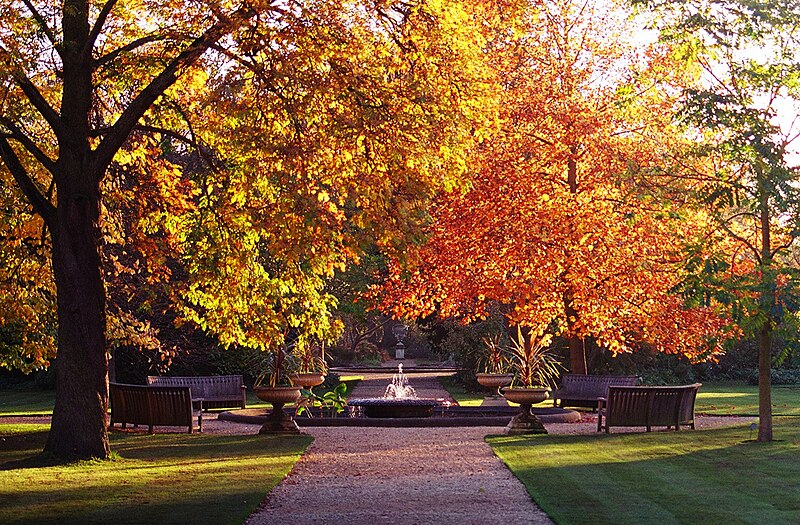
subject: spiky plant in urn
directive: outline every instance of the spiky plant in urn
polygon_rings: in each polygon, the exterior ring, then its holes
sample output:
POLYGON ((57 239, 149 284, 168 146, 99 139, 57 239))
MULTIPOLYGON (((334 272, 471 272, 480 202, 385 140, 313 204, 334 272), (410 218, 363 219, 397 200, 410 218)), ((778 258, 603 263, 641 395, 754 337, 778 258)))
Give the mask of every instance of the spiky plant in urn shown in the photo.
POLYGON ((511 387, 502 389, 502 394, 508 401, 520 404, 520 412, 510 421, 505 430, 509 434, 532 433, 548 433, 540 421, 532 411, 532 405, 546 400, 553 385, 563 369, 557 358, 548 350, 553 337, 543 331, 536 332, 529 328, 518 326, 516 338, 512 338, 510 347, 511 361, 515 374, 514 382, 511 387))
POLYGON ((476 379, 479 384, 493 390, 496 396, 501 396, 500 388, 506 386, 510 385, 515 375, 510 373, 511 367, 511 362, 509 352, 502 342, 502 336, 496 333, 495 335, 483 338, 484 345, 479 352, 476 361, 476 379))
POLYGON ((295 358, 296 372, 290 373, 288 376, 292 384, 306 389, 310 389, 321 384, 325 381, 328 367, 324 357, 324 343, 299 343, 295 346, 293 354, 295 358))
POLYGON ((300 431, 292 416, 283 412, 284 405, 294 403, 301 397, 301 386, 291 384, 287 373, 293 366, 294 358, 291 354, 291 346, 283 345, 271 351, 266 368, 257 378, 254 388, 254 392, 258 398, 272 405, 272 410, 259 432, 260 433, 286 432, 299 433, 300 431))

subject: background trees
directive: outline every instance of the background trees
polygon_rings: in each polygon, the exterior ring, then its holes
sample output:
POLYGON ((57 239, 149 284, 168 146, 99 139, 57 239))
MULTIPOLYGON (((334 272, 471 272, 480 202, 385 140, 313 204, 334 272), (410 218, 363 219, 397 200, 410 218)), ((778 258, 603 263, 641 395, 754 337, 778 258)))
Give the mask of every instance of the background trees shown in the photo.
MULTIPOLYGON (((44 229, 34 246, 52 265, 58 309, 57 394, 47 451, 57 456, 106 457, 107 364, 106 281, 135 273, 150 283, 168 286, 180 322, 192 322, 216 334, 222 342, 267 348, 280 343, 288 328, 319 337, 331 330, 327 313, 335 299, 322 291, 325 277, 357 258, 366 242, 396 254, 418 233, 426 200, 441 186, 453 186, 463 172, 466 150, 482 138, 485 124, 493 122, 491 81, 482 65, 482 32, 472 27, 480 13, 457 4, 329 1, 272 3, 255 1, 222 5, 215 1, 179 2, 66 0, 59 7, 47 2, 13 0, 0 7, 0 147, 4 196, 20 225, 4 227, 17 237, 4 239, 4 246, 44 229), (115 275, 102 273, 104 255, 115 275)), ((136 303, 121 306, 135 312, 136 303)))
POLYGON ((696 136, 695 156, 704 160, 702 166, 695 163, 696 201, 708 212, 716 233, 705 238, 704 244, 716 244, 718 255, 713 263, 696 266, 697 278, 689 281, 696 297, 716 296, 731 305, 731 311, 746 336, 757 337, 759 360, 759 441, 772 441, 770 378, 773 333, 788 311, 797 311, 798 271, 796 242, 800 226, 797 157, 800 64, 796 61, 800 48, 797 1, 757 2, 735 0, 718 2, 639 2, 654 12, 654 25, 662 30, 664 38, 684 46, 686 64, 701 71, 700 83, 684 91, 679 117, 696 136))

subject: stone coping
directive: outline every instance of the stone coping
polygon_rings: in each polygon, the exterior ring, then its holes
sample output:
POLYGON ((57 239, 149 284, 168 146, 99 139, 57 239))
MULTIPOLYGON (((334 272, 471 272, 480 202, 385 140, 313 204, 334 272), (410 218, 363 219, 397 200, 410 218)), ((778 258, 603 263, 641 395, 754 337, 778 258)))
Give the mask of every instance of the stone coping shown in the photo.
MULTIPOLYGON (((332 367, 329 370, 338 374, 385 374, 389 375, 397 373, 397 368, 385 367, 332 367)), ((403 373, 407 375, 410 374, 433 373, 454 374, 464 370, 461 368, 455 368, 451 367, 447 368, 429 367, 404 366, 403 373)))
MULTIPOLYGON (((486 407, 458 407, 457 411, 450 413, 448 408, 444 413, 449 414, 418 418, 396 418, 338 417, 296 417, 295 420, 300 427, 338 426, 367 427, 442 427, 505 426, 518 410, 511 407, 496 407, 500 410, 491 410, 486 407)), ((218 418, 226 421, 250 424, 263 424, 271 409, 241 409, 219 413, 218 418)), ((543 423, 571 423, 581 421, 581 416, 577 411, 559 408, 534 408, 533 411, 543 423)), ((291 415, 291 410, 287 409, 286 413, 291 415)))

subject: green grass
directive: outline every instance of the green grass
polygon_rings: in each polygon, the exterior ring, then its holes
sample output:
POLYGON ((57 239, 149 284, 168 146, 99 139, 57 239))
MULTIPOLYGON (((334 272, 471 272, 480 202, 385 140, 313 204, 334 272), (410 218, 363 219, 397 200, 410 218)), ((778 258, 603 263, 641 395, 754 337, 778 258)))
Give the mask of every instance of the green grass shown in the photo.
MULTIPOLYGON (((697 413, 713 415, 725 415, 758 416, 758 386, 749 385, 743 382, 733 381, 705 382, 699 391, 696 406, 697 413)), ((800 385, 791 386, 772 386, 772 403, 774 415, 800 416, 800 385)))
POLYGON ((81 462, 65 466, 37 466, 30 458, 42 449, 48 429, 46 425, 0 425, 0 519, 2 524, 154 524, 240 524, 263 500, 266 495, 288 472, 311 441, 309 436, 239 436, 191 434, 111 434, 114 457, 111 461, 81 462))
POLYGON ((41 415, 51 415, 53 409, 55 392, 51 390, 17 389, 4 389, 0 391, 0 416, 41 415))
POLYGON ((438 379, 441 385, 460 406, 479 406, 483 400, 485 396, 483 393, 470 392, 466 391, 462 384, 456 381, 455 376, 451 375, 452 376, 439 376, 438 379))
POLYGON ((617 524, 621 525, 672 524, 800 524, 800 418, 780 418, 775 421, 775 442, 764 444, 748 442, 751 432, 747 426, 708 430, 579 436, 491 436, 486 439, 496 453, 525 485, 536 503, 558 524, 617 524))

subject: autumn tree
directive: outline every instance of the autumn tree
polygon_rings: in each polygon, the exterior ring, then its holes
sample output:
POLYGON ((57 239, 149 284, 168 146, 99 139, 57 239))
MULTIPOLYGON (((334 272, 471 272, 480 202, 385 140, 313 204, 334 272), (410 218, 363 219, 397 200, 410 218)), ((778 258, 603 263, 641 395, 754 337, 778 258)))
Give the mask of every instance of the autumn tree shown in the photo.
MULTIPOLYGON (((789 163, 797 155, 798 111, 800 104, 800 69, 796 60, 800 49, 798 2, 790 1, 757 2, 728 0, 716 2, 694 1, 680 2, 638 1, 654 14, 653 22, 666 40, 685 47, 685 64, 702 72, 698 83, 684 90, 683 102, 678 115, 699 144, 685 161, 696 166, 692 177, 704 181, 694 198, 708 212, 716 227, 713 235, 704 240, 722 247, 714 265, 699 265, 690 285, 698 297, 718 296, 727 301, 744 335, 757 338, 759 362, 759 441, 772 441, 771 380, 773 333, 787 311, 796 311, 798 270, 796 245, 800 224, 800 195, 797 184, 800 171, 789 163)), ((682 177, 671 182, 683 185, 682 177)))
MULTIPOLYGON (((426 200, 443 186, 454 187, 464 171, 466 153, 494 121, 491 71, 484 66, 481 3, 369 2, 334 0, 267 2, 67 0, 59 4, 35 0, 11 0, 0 5, 0 174, 5 201, 3 259, 26 260, 17 239, 38 238, 39 257, 49 258, 54 285, 49 291, 57 309, 56 401, 46 451, 58 457, 106 457, 109 452, 107 432, 107 282, 127 271, 180 274, 171 293, 180 322, 194 323, 225 342, 265 349, 279 345, 289 327, 312 337, 331 330, 329 311, 336 301, 322 290, 326 277, 356 258, 367 243, 396 254, 421 231, 426 200), (112 194, 118 203, 127 198, 152 201, 136 221, 126 221, 108 199, 112 194), (129 236, 138 241, 135 261, 100 246, 125 244, 129 236), (191 154, 203 161, 194 167, 176 159, 191 154), (122 268, 111 274, 102 273, 103 259, 122 268)), ((34 279, 21 273, 20 287, 34 279)), ((38 291, 29 287, 27 306, 38 291)))
POLYGON ((588 337, 613 352, 629 351, 646 342, 662 351, 682 353, 699 360, 718 350, 715 338, 726 322, 710 307, 685 308, 683 298, 672 292, 684 276, 682 242, 693 230, 705 228, 701 215, 680 220, 681 203, 657 199, 634 184, 635 174, 670 168, 674 149, 686 147, 670 118, 677 92, 666 81, 680 82, 680 72, 667 47, 645 45, 626 38, 635 31, 623 12, 601 3, 556 0, 535 2, 520 38, 496 42, 494 65, 503 77, 501 131, 480 149, 480 172, 468 192, 442 196, 435 204, 429 243, 421 249, 417 266, 394 265, 385 304, 406 315, 439 313, 468 320, 485 316, 491 304, 501 303, 510 322, 532 328, 531 334, 552 330, 569 339, 571 371, 586 374, 583 343, 588 337))

